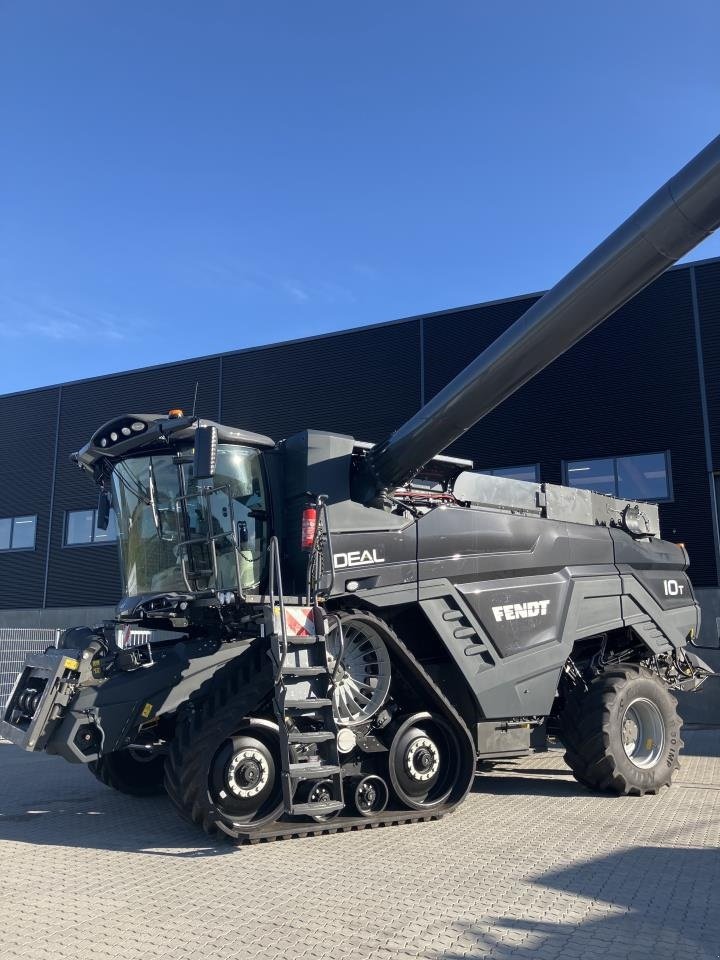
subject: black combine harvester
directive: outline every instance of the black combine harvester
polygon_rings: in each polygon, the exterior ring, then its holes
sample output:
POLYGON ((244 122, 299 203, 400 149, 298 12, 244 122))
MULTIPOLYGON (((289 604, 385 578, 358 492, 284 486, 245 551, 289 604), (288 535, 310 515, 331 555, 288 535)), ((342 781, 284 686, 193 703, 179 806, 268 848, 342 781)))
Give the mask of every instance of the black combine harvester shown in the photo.
POLYGON ((590 788, 628 794, 654 793, 671 781, 683 743, 673 690, 696 688, 711 671, 686 648, 698 639, 699 617, 684 547, 660 539, 657 507, 544 483, 527 483, 473 473, 472 463, 437 454, 708 235, 720 222, 720 142, 717 138, 391 437, 375 445, 312 429, 281 441, 182 414, 121 416, 102 426, 73 458, 100 485, 100 522, 116 512, 125 592, 112 622, 65 631, 58 648, 28 659, 4 711, 0 734, 28 750, 42 750, 88 766, 103 783, 133 795, 165 790, 183 817, 237 840, 266 839, 438 817, 463 801, 479 762, 522 755, 559 739, 575 777, 590 788))

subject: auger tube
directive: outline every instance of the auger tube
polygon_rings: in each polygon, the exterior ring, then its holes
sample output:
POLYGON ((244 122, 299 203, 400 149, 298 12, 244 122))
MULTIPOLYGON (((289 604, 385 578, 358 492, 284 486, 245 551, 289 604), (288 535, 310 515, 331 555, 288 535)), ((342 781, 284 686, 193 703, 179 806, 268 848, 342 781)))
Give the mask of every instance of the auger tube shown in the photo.
POLYGON ((409 420, 369 452, 354 479, 354 495, 362 502, 372 502, 380 493, 405 483, 425 464, 648 285, 666 269, 708 236, 720 223, 720 137, 716 138, 513 324, 409 420))

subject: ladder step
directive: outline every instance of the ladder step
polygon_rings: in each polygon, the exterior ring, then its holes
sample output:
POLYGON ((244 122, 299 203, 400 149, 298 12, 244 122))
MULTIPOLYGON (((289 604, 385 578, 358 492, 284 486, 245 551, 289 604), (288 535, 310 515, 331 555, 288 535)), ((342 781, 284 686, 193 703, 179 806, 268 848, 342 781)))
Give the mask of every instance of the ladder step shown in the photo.
POLYGON ((281 672, 283 676, 309 677, 316 676, 327 675, 329 670, 324 666, 299 666, 287 665, 282 667, 281 672))
POLYGON ((287 739, 290 743, 299 744, 308 744, 324 742, 335 739, 335 734, 329 731, 294 732, 288 731, 287 739))
POLYGON ((324 698, 317 698, 313 699, 304 699, 292 700, 286 699, 284 703, 284 711, 292 710, 309 711, 331 706, 333 700, 324 698))
POLYGON ((311 803, 293 804, 292 809, 292 814, 315 816, 326 815, 337 811, 343 809, 345 803, 338 801, 332 801, 325 803, 311 803))
POLYGON ((459 639, 463 639, 477 634, 474 628, 470 626, 467 627, 460 627, 456 628, 453 632, 454 637, 459 639))
MULTIPOLYGON (((319 639, 324 639, 323 637, 317 636, 307 636, 303 637, 299 636, 287 636, 287 644, 288 648, 295 646, 305 646, 312 645, 318 642, 319 639)), ((283 643, 282 637, 278 635, 273 635, 272 639, 281 647, 283 643)))
POLYGON ((290 763, 288 767, 288 772, 291 777, 296 780, 313 780, 329 778, 340 773, 340 766, 329 764, 307 762, 305 763, 290 763))

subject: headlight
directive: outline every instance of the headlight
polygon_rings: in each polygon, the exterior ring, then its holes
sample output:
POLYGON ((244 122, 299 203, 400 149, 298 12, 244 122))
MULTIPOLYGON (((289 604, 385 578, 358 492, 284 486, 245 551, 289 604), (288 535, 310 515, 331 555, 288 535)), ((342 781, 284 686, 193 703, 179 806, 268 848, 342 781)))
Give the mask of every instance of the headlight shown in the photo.
POLYGON ((648 536, 649 526, 647 517, 641 511, 638 505, 627 505, 623 512, 622 518, 623 524, 628 533, 635 537, 648 536))

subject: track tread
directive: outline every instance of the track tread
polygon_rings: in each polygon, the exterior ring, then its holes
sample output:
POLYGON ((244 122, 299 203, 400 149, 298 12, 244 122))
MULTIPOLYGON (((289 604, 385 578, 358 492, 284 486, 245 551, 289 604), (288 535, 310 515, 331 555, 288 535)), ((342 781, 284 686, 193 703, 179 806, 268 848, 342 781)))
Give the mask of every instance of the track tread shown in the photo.
POLYGON ((144 778, 137 781, 127 776, 127 772, 123 773, 121 767, 124 757, 118 763, 118 754, 125 751, 120 751, 107 754, 88 764, 88 769, 96 779, 108 787, 126 795, 138 797, 146 797, 159 795, 165 792, 162 777, 158 778, 156 766, 151 767, 152 760, 145 764, 136 761, 138 771, 150 774, 149 778, 144 778))
POLYGON ((203 761, 216 742, 218 735, 230 735, 238 721, 261 706, 267 699, 272 686, 272 670, 265 643, 259 639, 205 682, 179 711, 175 737, 171 745, 165 765, 165 788, 170 799, 182 817, 199 826, 210 836, 217 836, 220 832, 229 833, 221 814, 209 799, 203 761))
POLYGON ((466 797, 474 778, 474 747, 471 736, 462 718, 389 625, 369 611, 343 609, 343 613, 350 616, 356 615, 376 622, 385 633, 390 632, 396 655, 426 687, 429 701, 452 723, 472 754, 469 778, 454 802, 426 811, 384 811, 372 817, 338 817, 329 822, 295 824, 286 818, 254 828, 230 823, 212 804, 208 795, 203 758, 220 736, 229 736, 240 719, 266 707, 269 715, 273 685, 272 666, 265 641, 259 639, 205 682, 178 713, 175 737, 171 745, 165 765, 165 790, 182 818, 199 826, 211 837, 222 837, 240 844, 266 842, 297 836, 317 836, 417 822, 434 821, 453 810, 466 797))
POLYGON ((412 823, 437 821, 454 810, 457 804, 428 812, 400 811, 388 816, 386 811, 376 815, 376 820, 369 817, 355 818, 338 818, 331 823, 314 824, 303 824, 301 828, 295 828, 292 823, 280 820, 264 829, 275 832, 253 835, 249 833, 234 837, 234 842, 238 845, 249 845, 282 841, 288 839, 307 838, 313 836, 327 836, 341 833, 358 832, 363 830, 406 825, 412 823))

